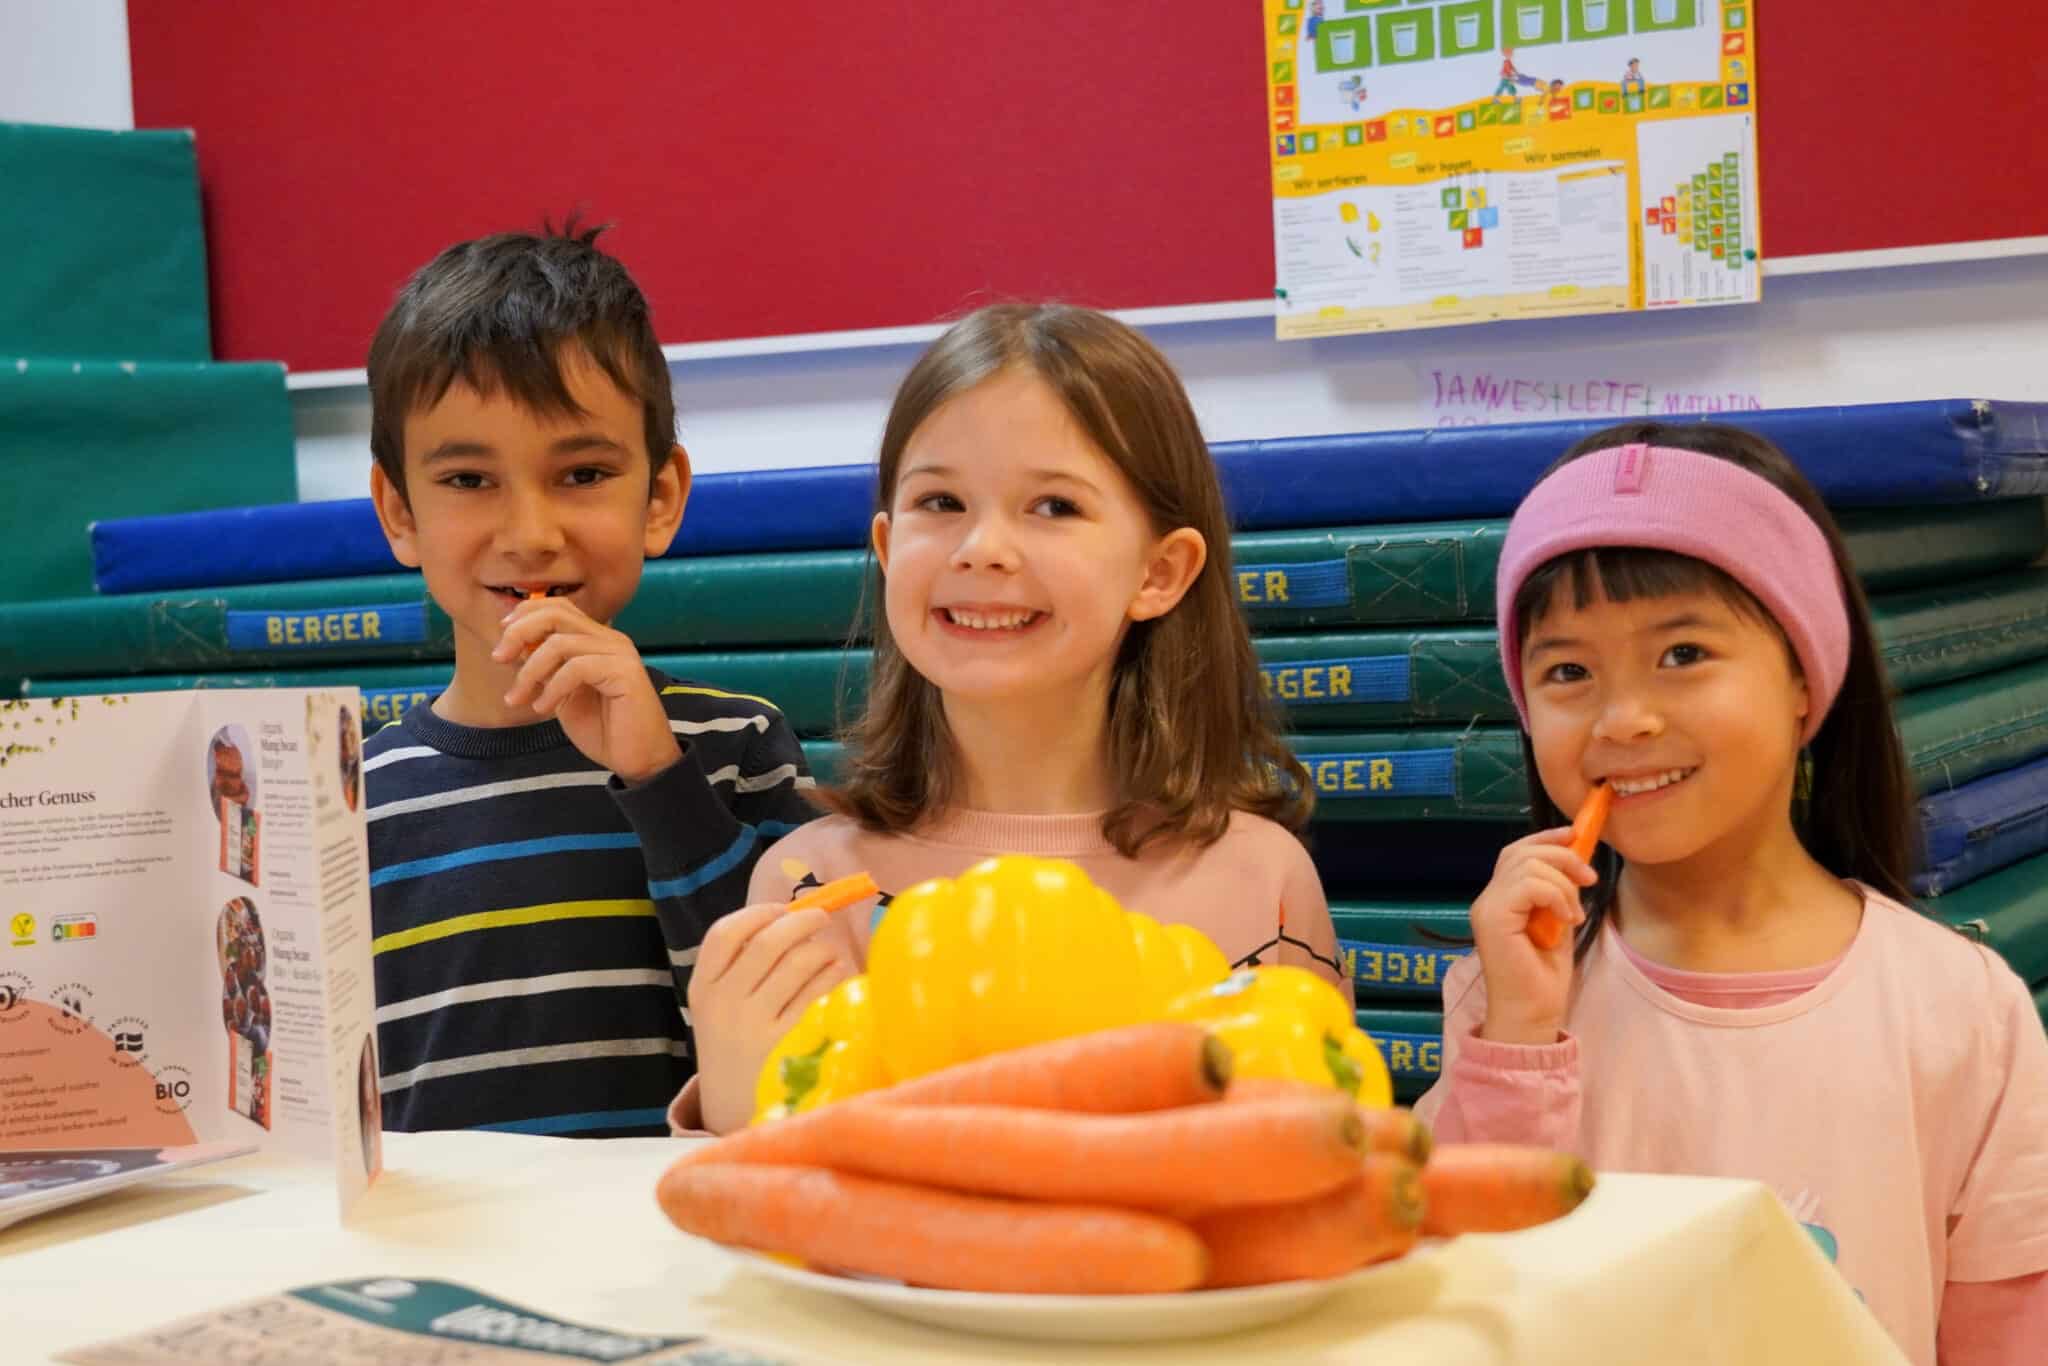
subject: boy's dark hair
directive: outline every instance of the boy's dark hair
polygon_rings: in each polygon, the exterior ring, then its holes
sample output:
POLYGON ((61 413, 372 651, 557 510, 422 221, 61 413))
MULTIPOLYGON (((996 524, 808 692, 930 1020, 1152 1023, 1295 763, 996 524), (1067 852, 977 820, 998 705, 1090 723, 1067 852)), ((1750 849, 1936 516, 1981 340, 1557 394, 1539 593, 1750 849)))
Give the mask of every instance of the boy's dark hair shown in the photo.
MULTIPOLYGON (((1764 479, 1792 499, 1820 529, 1832 553, 1849 623, 1848 665, 1839 694, 1808 748, 1812 767, 1811 790, 1792 808, 1795 827, 1803 845, 1816 861, 1838 877, 1856 879, 1883 895, 1910 905, 1909 875, 1918 851, 1912 808, 1913 790, 1866 597, 1837 524, 1815 489, 1786 455, 1768 440, 1736 427, 1710 423, 1667 425, 1643 421, 1613 426, 1580 440, 1546 474, 1591 453, 1631 443, 1678 448, 1724 460, 1764 479)), ((1727 573, 1698 559, 1665 550, 1605 547, 1561 555, 1532 572, 1518 591, 1513 609, 1523 640, 1557 595, 1568 592, 1581 609, 1590 603, 1595 585, 1608 600, 1618 602, 1692 592, 1712 593, 1753 619, 1779 629, 1769 610, 1727 573)), ((1585 920, 1575 950, 1582 956, 1590 947, 1611 905, 1621 859, 1605 844, 1594 858, 1601 882, 1582 896, 1585 920)), ((1527 731, 1521 738, 1535 829, 1556 828, 1570 821, 1543 789, 1527 731)))
MULTIPOLYGON (((887 419, 879 455, 877 510, 891 510, 901 463, 913 434, 944 404, 1009 369, 1031 373, 1056 396, 1085 435, 1129 480, 1158 535, 1186 525, 1201 533, 1208 549, 1204 567, 1178 605, 1162 617, 1130 625, 1111 682, 1107 739, 1117 801, 1103 819, 1103 835, 1129 858, 1156 840, 1208 845, 1223 836, 1233 811, 1249 811, 1297 831, 1308 821, 1315 793, 1307 771, 1281 740, 1274 705, 1262 692, 1258 664, 1235 593, 1228 518, 1216 469, 1182 384, 1166 358, 1136 330, 1100 312, 1067 305, 1010 303, 984 307, 957 322, 925 351, 900 384, 887 419)), ((937 688, 913 669, 892 636, 885 611, 873 614, 874 651, 866 708, 851 729, 843 783, 818 794, 823 805, 871 830, 902 834, 960 798, 960 765, 937 688)), ((867 588, 872 601, 883 597, 878 575, 867 588)))
POLYGON ((655 334, 646 298, 622 264, 593 245, 609 224, 582 230, 573 218, 558 232, 503 233, 449 246, 407 280, 373 338, 367 365, 372 404, 371 448, 374 460, 404 495, 403 430, 407 415, 438 402, 458 379, 484 395, 502 391, 537 414, 581 416, 563 378, 561 355, 564 346, 578 345, 622 391, 641 403, 651 475, 675 443, 674 401, 669 372, 655 334))

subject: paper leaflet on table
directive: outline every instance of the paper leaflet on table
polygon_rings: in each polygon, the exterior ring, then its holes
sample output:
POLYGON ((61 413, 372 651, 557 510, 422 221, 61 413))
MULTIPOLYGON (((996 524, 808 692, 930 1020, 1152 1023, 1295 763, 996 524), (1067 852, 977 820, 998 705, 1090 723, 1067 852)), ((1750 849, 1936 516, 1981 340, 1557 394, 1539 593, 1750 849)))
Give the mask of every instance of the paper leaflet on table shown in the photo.
POLYGON ((381 1169, 381 1114, 374 1063, 366 836, 360 798, 360 698, 354 689, 205 691, 0 701, 0 900, 48 932, 19 933, 0 965, 0 1151, 239 1142, 330 1162, 344 1212, 381 1169))
POLYGON ((327 1366, 377 1366, 389 1360, 428 1360, 472 1366, 534 1366, 538 1363, 633 1363, 637 1366, 783 1366, 782 1360, 704 1338, 635 1333, 564 1322, 454 1283, 436 1280, 383 1277, 322 1283, 201 1313, 142 1333, 67 1351, 57 1359, 75 1366, 135 1366, 139 1363, 210 1365, 260 1351, 264 1360, 284 1360, 277 1353, 327 1366))

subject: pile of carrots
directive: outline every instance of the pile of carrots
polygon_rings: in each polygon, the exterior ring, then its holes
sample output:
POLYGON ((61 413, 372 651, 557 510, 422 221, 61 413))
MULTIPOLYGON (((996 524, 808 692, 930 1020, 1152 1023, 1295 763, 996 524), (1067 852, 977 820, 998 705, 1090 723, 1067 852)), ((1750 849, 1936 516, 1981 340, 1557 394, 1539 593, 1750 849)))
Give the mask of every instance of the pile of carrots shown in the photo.
POLYGON ((791 1256, 822 1270, 886 1277, 916 1286, 987 1292, 1098 1294, 1173 1292, 1332 1276, 1406 1253, 1420 1237, 1517 1230, 1561 1216, 1580 1204, 1593 1185, 1586 1164, 1566 1154, 1512 1147, 1449 1145, 1434 1149, 1428 1132, 1406 1109, 1364 1110, 1341 1092, 1297 1082, 1231 1081, 1229 1051, 1197 1025, 1154 1022, 1004 1052, 724 1137, 680 1157, 661 1177, 656 1198, 678 1228, 725 1244, 791 1256))

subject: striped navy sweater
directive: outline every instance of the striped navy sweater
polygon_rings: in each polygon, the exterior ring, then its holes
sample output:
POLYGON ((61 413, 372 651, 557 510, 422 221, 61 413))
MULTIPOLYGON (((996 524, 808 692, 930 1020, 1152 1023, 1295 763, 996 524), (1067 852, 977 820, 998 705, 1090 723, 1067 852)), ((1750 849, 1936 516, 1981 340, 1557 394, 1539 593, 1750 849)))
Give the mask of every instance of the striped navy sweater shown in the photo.
POLYGON ((685 991, 698 946, 711 921, 743 904, 753 863, 772 840, 815 816, 804 791, 811 786, 797 739, 767 700, 679 682, 650 670, 684 752, 683 761, 644 785, 629 788, 576 750, 557 723, 487 730, 456 725, 418 706, 365 743, 380 1077, 387 1129, 483 1128, 581 1136, 664 1134, 666 1104, 694 1072, 685 991))

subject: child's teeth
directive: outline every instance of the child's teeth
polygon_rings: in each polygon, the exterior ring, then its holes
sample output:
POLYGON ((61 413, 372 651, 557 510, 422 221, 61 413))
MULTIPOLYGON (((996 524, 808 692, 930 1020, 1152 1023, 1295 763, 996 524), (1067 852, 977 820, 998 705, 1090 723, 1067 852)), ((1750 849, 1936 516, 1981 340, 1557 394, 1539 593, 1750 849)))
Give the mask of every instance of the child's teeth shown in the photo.
POLYGON ((1674 769, 1645 778, 1632 780, 1615 780, 1613 785, 1616 792, 1624 796, 1635 795, 1656 790, 1683 780, 1688 776, 1688 770, 1674 769))
POLYGON ((973 629, 1013 629, 1022 625, 1033 616, 1030 612, 994 614, 983 614, 950 609, 949 614, 954 623, 973 629))

